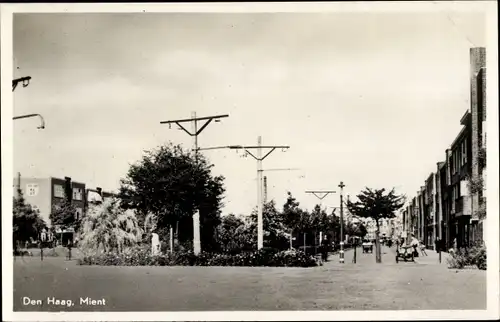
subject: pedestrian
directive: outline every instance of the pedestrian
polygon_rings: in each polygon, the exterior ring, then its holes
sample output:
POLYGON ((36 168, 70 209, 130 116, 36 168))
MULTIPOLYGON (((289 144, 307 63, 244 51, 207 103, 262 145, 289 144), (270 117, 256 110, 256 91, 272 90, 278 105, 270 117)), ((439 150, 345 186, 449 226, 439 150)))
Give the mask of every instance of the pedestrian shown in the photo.
POLYGON ((412 236, 410 245, 413 249, 413 253, 414 257, 418 257, 419 256, 418 249, 420 243, 419 242, 415 237, 413 234, 412 236))
POLYGON ((327 261, 328 253, 328 241, 327 236, 324 236, 323 240, 321 242, 321 249, 322 259, 325 263, 327 261))
POLYGON ((438 236, 435 240, 435 251, 439 254, 441 251, 441 241, 439 237, 438 236))
POLYGON ((426 247, 422 240, 419 243, 420 250, 422 255, 424 256, 428 256, 426 252, 426 247))

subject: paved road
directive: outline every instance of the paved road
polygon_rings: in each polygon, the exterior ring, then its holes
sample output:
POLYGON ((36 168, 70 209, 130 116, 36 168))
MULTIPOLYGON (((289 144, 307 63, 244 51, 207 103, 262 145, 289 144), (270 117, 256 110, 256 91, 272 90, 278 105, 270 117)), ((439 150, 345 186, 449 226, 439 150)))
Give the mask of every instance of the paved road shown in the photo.
POLYGON ((407 263, 395 264, 393 250, 384 248, 383 264, 376 264, 374 255, 357 252, 357 264, 352 263, 353 251, 346 251, 345 264, 339 264, 336 254, 324 266, 313 268, 255 268, 233 267, 111 267, 79 266, 62 258, 46 258, 42 263, 38 257, 14 262, 14 310, 31 311, 163 311, 234 310, 346 310, 453 309, 484 309, 486 301, 486 272, 467 270, 457 272, 435 264, 407 263), (72 300, 76 304, 70 307, 47 305, 47 297, 72 300), (106 304, 94 306, 79 303, 80 298, 104 299, 106 304), (23 305, 23 297, 43 301, 43 305, 23 305))

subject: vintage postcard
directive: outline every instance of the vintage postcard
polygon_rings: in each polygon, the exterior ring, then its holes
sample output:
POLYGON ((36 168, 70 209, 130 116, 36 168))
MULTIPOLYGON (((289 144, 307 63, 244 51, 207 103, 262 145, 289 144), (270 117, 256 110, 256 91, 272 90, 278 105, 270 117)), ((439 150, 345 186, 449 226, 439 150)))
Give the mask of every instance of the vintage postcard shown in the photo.
POLYGON ((490 319, 499 318, 498 97, 497 3, 493 1, 352 2, 320 3, 1 4, 2 135, 2 194, 3 318, 10 321, 33 320, 317 320, 490 319))

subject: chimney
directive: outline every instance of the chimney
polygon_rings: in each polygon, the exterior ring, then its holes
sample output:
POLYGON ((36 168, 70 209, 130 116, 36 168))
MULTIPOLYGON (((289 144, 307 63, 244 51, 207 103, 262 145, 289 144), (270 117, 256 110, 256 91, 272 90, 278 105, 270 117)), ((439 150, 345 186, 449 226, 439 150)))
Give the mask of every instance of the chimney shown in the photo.
POLYGON ((97 187, 96 189, 98 194, 102 197, 102 188, 101 187, 97 187))

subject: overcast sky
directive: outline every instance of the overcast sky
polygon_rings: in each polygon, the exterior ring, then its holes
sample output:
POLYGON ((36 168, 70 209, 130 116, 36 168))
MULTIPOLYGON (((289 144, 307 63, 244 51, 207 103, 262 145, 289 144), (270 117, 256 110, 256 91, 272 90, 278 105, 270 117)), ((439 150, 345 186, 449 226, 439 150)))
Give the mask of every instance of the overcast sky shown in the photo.
MULTIPOLYGON (((125 175, 130 164, 139 160, 143 152, 168 141, 191 147, 192 139, 182 131, 159 124, 161 120, 188 118, 194 110, 200 116, 230 114, 220 123, 210 124, 198 139, 201 147, 256 144, 257 136, 262 135, 263 144, 292 146, 287 152, 276 151, 264 161, 264 169, 297 168, 301 170, 267 172, 269 199, 274 198, 281 208, 289 189, 309 210, 318 202, 314 196, 305 194, 305 190, 337 190, 341 180, 346 184, 345 192, 355 196, 363 187, 396 189, 412 197, 445 154, 445 150, 460 131, 459 120, 469 107, 469 47, 485 46, 485 22, 482 14, 448 13, 394 14, 345 13, 213 14, 18 14, 14 16, 14 75, 32 77, 31 86, 14 91, 14 114, 41 113, 46 121, 46 130, 36 131, 36 119, 16 122, 14 128, 14 171, 28 177, 69 176, 92 187, 99 186, 106 190, 117 190, 119 179, 125 175)), ((214 172, 226 176, 225 213, 249 213, 256 203, 256 161, 250 157, 242 159, 235 151, 217 150, 203 152, 215 165, 214 172)), ((338 194, 324 198, 323 206, 339 206, 338 194)))

